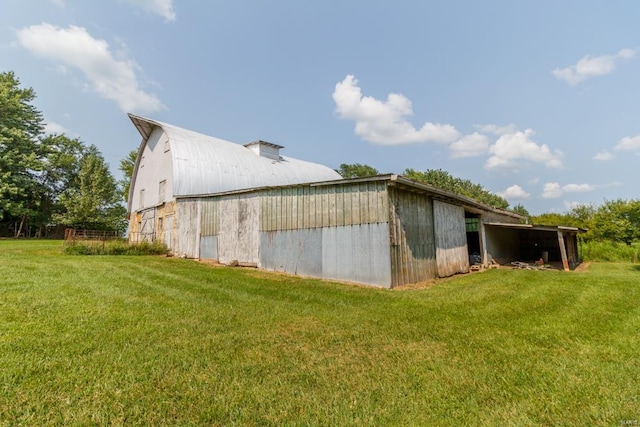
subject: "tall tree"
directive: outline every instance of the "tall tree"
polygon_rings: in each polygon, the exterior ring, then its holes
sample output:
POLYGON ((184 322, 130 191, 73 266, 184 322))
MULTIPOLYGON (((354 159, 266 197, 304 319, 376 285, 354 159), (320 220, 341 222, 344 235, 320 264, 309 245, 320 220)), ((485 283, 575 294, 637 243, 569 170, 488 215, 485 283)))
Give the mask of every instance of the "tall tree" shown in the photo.
POLYGON ((378 170, 369 165, 356 163, 354 164, 346 164, 342 163, 336 171, 345 179, 365 177, 374 176, 379 174, 378 170))
POLYGON ((127 227, 125 218, 126 210, 121 203, 121 192, 104 159, 97 148, 91 144, 86 150, 81 161, 76 186, 65 191, 60 197, 60 203, 64 208, 64 212, 56 216, 57 221, 68 226, 89 229, 123 231, 127 227))
POLYGON ((120 182, 120 186, 122 190, 123 197, 126 203, 128 200, 129 193, 131 182, 133 172, 138 153, 138 150, 131 150, 125 158, 120 160, 119 169, 123 174, 123 178, 120 182))
POLYGON ((0 220, 6 223, 11 221, 21 224, 17 228, 16 235, 20 235, 27 219, 35 215, 39 208, 32 195, 38 188, 37 176, 42 171, 43 165, 42 161, 43 153, 38 139, 43 130, 42 119, 42 114, 31 104, 35 98, 35 93, 32 88, 20 88, 20 83, 13 72, 2 72, 0 76, 0 220))

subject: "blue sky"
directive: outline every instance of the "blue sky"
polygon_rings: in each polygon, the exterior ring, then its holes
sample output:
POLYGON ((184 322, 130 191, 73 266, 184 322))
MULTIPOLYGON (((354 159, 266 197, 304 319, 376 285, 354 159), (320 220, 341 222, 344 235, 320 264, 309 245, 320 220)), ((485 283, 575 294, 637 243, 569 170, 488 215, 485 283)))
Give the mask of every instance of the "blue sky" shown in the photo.
POLYGON ((43 112, 49 131, 76 137, 99 148, 119 178, 118 162, 139 145, 140 137, 125 113, 130 112, 239 143, 262 139, 285 146, 282 154, 338 168, 341 163, 367 163, 383 173, 400 173, 407 168, 422 170, 440 168, 504 196, 513 205, 522 204, 532 213, 565 212, 576 204, 601 204, 604 200, 639 198, 640 128, 640 2, 634 0, 610 2, 581 0, 520 2, 509 1, 303 1, 52 0, 4 1, 0 18, 0 71, 14 71, 24 87, 32 87, 38 95, 35 105, 43 112))

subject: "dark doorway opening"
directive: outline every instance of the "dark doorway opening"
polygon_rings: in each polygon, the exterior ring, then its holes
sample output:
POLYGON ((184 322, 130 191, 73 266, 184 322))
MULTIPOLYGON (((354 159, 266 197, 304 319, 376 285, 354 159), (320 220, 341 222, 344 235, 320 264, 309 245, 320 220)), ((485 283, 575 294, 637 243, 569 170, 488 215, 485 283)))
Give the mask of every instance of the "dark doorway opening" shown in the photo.
POLYGON ((482 255, 481 251, 479 227, 480 219, 480 215, 468 212, 465 212, 465 216, 466 236, 469 259, 470 265, 482 264, 482 255))

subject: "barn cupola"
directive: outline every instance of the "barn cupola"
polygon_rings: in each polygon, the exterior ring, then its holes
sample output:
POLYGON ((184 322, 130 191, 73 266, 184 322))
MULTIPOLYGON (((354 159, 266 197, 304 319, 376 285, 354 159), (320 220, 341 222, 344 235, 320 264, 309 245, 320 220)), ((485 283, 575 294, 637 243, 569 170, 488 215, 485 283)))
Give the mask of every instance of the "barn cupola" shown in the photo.
POLYGON ((258 140, 245 144, 244 146, 252 151, 257 155, 274 160, 281 160, 279 152, 280 148, 281 149, 285 147, 265 141, 258 140))

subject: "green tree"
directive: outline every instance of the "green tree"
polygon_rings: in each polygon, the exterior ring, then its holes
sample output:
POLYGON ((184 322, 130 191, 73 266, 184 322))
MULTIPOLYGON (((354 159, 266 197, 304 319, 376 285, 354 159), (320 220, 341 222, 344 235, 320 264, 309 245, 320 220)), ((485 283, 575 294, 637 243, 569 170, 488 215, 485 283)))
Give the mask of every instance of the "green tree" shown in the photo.
POLYGON ((622 242, 628 245, 640 239, 640 200, 635 200, 627 201, 620 199, 607 201, 596 210, 591 221, 593 227, 592 234, 594 239, 601 240, 608 240, 622 242))
POLYGON ((341 164, 340 167, 336 171, 345 179, 375 176, 380 174, 379 171, 371 166, 364 164, 354 163, 356 164, 341 164))
POLYGON ((36 96, 34 90, 30 88, 20 88, 20 83, 13 72, 2 72, 0 76, 0 220, 6 224, 12 222, 19 225, 15 234, 20 235, 27 220, 38 212, 39 207, 36 199, 32 196, 38 189, 37 175, 42 171, 43 165, 42 161, 43 153, 38 139, 43 131, 42 114, 31 104, 36 96))
POLYGON ((523 216, 528 220, 531 216, 528 210, 521 204, 518 204, 511 208, 511 211, 518 214, 523 216))
POLYGON ((433 170, 419 171, 409 168, 404 171, 402 175, 410 179, 428 184, 441 189, 472 198, 485 204, 495 207, 505 209, 509 208, 509 203, 503 198, 490 192, 480 185, 464 179, 454 177, 447 172, 441 169, 433 170))
POLYGON ((120 160, 119 169, 123 174, 123 178, 120 182, 120 186, 122 189, 122 194, 126 203, 128 200, 129 192, 134 168, 138 153, 138 150, 131 150, 125 158, 120 160))
POLYGON ((126 210, 121 203, 121 192, 104 159, 97 148, 91 144, 86 150, 81 159, 77 180, 77 185, 63 192, 59 199, 65 211, 55 217, 58 222, 67 226, 79 228, 103 230, 111 230, 123 232, 126 228, 126 222, 125 218, 126 210))

